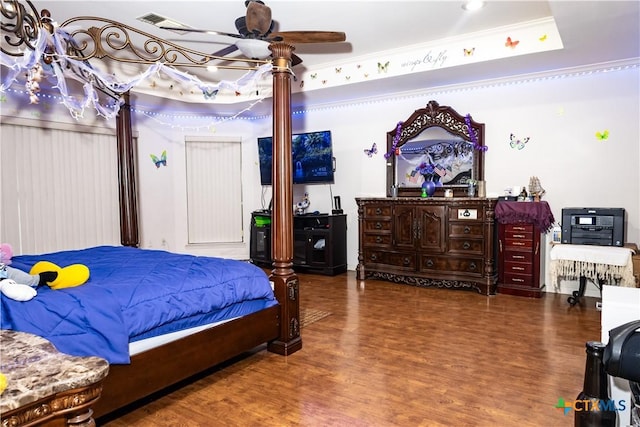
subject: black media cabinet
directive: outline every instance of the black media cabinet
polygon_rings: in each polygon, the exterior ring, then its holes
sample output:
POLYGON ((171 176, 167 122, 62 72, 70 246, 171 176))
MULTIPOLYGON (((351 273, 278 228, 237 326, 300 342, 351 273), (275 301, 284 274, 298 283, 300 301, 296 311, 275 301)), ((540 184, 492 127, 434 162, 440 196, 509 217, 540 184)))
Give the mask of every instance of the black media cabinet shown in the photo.
MULTIPOLYGON (((293 248, 293 264, 294 270, 302 272, 312 272, 329 275, 334 275, 345 272, 347 268, 347 235, 346 214, 306 214, 304 215, 294 215, 293 222, 294 241, 293 248)), ((270 267, 272 263, 271 248, 271 216, 269 212, 257 211, 252 213, 250 243, 250 259, 253 264, 270 267)))

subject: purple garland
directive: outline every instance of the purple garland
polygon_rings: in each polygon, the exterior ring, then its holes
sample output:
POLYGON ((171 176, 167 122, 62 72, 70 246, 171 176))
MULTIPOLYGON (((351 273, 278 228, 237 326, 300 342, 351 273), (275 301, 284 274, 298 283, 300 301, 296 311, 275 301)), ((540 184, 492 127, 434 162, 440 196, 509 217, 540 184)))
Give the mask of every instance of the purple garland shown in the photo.
POLYGON ((465 122, 468 128, 469 133, 471 140, 473 144, 473 148, 479 151, 485 152, 488 150, 488 146, 480 146, 477 140, 475 133, 472 128, 471 123, 471 117, 468 113, 465 117, 465 122))
POLYGON ((395 152, 400 139, 402 126, 403 122, 399 121, 396 128, 396 133, 393 139, 392 147, 391 148, 388 152, 384 154, 385 159, 389 159, 395 152))

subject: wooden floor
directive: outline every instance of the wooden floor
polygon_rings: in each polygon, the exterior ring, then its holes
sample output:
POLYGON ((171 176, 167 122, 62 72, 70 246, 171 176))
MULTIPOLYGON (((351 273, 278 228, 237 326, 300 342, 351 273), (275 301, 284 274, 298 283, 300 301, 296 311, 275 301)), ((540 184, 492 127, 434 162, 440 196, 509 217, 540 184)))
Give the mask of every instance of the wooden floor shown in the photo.
POLYGON ((570 307, 566 300, 567 295, 549 294, 540 299, 500 295, 488 297, 469 291, 423 288, 371 280, 358 281, 352 271, 335 277, 300 275, 301 306, 327 311, 333 314, 302 329, 303 349, 287 358, 270 353, 263 348, 214 370, 114 418, 99 420, 99 425, 110 427, 159 426, 338 426, 573 426, 573 412, 567 415, 555 406, 559 398, 573 401, 582 387, 585 359, 585 341, 600 341, 600 313, 595 307, 596 298, 586 298, 581 305, 570 307))

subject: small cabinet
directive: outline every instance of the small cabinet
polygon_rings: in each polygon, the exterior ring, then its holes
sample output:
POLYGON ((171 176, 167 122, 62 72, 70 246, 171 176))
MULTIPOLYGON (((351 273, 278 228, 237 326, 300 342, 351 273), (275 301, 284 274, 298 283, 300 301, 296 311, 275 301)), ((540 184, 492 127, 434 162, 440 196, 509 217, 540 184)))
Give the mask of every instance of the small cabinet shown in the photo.
POLYGON ((498 223, 498 251, 497 255, 499 276, 498 277, 498 292, 512 295, 538 298, 542 296, 545 287, 540 270, 541 269, 540 260, 544 258, 544 239, 543 234, 549 231, 555 221, 552 212, 548 203, 543 201, 533 202, 521 202, 500 200, 496 205, 495 216, 498 223))
MULTIPOLYGON (((293 266, 296 271, 305 271, 331 275, 345 272, 347 268, 346 239, 346 215, 311 214, 309 215, 296 215, 293 219, 293 266)), ((250 258, 253 263, 267 266, 272 264, 271 247, 271 218, 269 213, 255 211, 252 215, 250 247, 250 258)))
POLYGON ((533 223, 524 223, 504 224, 498 224, 498 269, 499 273, 498 280, 498 293, 540 298, 542 294, 544 287, 540 280, 541 231, 533 223))

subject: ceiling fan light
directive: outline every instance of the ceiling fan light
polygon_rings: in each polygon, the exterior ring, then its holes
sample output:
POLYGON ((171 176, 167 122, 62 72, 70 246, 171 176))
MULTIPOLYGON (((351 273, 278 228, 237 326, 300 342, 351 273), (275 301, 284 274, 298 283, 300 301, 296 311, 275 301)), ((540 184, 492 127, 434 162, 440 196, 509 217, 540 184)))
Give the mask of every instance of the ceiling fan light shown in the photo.
POLYGON ((241 52, 247 57, 253 59, 264 59, 270 56, 271 52, 268 48, 269 42, 257 39, 241 39, 236 42, 236 45, 241 52))
POLYGON ((462 6, 463 9, 467 11, 475 11, 480 9, 484 6, 485 2, 482 0, 467 0, 462 6))

